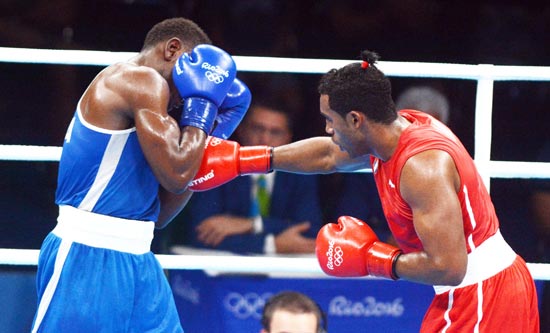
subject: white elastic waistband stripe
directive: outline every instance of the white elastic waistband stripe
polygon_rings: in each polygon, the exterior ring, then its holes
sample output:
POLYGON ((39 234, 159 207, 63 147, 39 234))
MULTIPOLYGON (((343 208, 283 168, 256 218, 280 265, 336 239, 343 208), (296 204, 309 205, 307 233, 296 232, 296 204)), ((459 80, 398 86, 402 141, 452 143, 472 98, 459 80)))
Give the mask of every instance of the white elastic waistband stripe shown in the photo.
POLYGON ((467 272, 461 284, 457 286, 434 286, 435 294, 440 294, 455 288, 461 288, 481 282, 497 274, 512 265, 517 255, 510 246, 506 242, 498 229, 495 234, 486 240, 477 248, 468 254, 467 272))
POLYGON ((57 225, 52 232, 58 236, 64 239, 94 247, 109 249, 136 254, 149 253, 154 231, 154 222, 150 221, 140 221, 123 219, 84 211, 70 206, 60 206, 57 225))

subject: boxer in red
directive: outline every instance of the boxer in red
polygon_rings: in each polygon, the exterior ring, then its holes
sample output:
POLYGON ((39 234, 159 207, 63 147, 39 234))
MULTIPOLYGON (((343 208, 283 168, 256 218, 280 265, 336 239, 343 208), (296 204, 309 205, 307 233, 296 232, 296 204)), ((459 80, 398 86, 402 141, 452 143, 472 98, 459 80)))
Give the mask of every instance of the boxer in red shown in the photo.
POLYGON ((391 279, 402 279, 434 286, 435 297, 424 318, 420 332, 539 332, 539 319, 536 290, 533 279, 523 259, 506 243, 499 230, 499 222, 489 194, 472 159, 457 137, 443 124, 427 114, 416 110, 396 110, 391 95, 391 82, 376 66, 378 55, 365 50, 362 54, 363 61, 332 70, 323 76, 319 85, 321 115, 325 118, 328 137, 311 138, 270 149, 255 148, 254 158, 249 157, 251 147, 237 148, 229 160, 216 157, 203 160, 202 169, 214 170, 227 163, 241 167, 227 178, 214 177, 202 183, 202 187, 215 186, 237 176, 241 172, 264 172, 271 169, 299 173, 326 173, 357 170, 372 167, 385 215, 398 246, 382 243, 366 223, 349 216, 340 217, 337 224, 329 223, 320 230, 317 239, 317 256, 323 271, 332 276, 372 276, 391 279))

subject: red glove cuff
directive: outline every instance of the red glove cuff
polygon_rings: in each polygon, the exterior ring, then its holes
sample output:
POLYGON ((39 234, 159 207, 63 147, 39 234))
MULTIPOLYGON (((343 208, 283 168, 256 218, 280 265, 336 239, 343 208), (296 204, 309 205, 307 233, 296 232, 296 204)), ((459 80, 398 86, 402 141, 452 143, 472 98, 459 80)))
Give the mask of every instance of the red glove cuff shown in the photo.
POLYGON ((239 155, 239 174, 244 175, 258 173, 268 173, 272 171, 271 165, 273 153, 273 147, 267 146, 246 146, 240 148, 239 155))
POLYGON ((399 278, 395 271, 395 266, 397 259, 402 253, 400 249, 385 243, 377 241, 373 243, 373 245, 368 249, 369 254, 367 258, 367 271, 370 276, 380 277, 395 280, 399 278))

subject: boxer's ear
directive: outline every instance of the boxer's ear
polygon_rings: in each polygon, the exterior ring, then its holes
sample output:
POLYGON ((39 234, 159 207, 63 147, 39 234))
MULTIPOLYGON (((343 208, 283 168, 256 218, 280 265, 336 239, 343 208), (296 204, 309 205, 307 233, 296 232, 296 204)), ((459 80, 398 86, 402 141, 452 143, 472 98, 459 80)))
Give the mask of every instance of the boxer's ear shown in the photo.
POLYGON ((348 122, 355 128, 359 128, 365 120, 365 117, 363 113, 356 111, 351 111, 346 114, 345 119, 348 122))
POLYGON ((164 52, 164 57, 167 61, 171 61, 176 59, 180 56, 182 52, 183 44, 179 38, 175 37, 174 37, 170 39, 165 43, 164 52))

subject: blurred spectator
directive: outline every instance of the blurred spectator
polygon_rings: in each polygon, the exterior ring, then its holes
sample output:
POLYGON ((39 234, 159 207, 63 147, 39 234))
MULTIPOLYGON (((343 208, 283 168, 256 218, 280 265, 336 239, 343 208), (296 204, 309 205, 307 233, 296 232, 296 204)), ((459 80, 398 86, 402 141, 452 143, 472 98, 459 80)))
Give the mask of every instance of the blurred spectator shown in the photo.
MULTIPOLYGON (((533 181, 532 208, 533 220, 535 223, 538 233, 539 238, 538 251, 540 259, 550 263, 550 179, 544 179, 533 181)), ((550 162, 550 140, 547 140, 543 146, 537 158, 537 162, 550 162)))
MULTIPOLYGON (((537 243, 538 262, 550 263, 550 179, 538 180, 533 182, 533 192, 531 198, 531 208, 533 219, 538 236, 537 243)), ((541 332, 544 333, 550 332, 550 283, 545 280, 541 298, 541 309, 540 313, 541 323, 541 332)), ((544 145, 539 154, 537 161, 542 162, 550 162, 550 140, 547 140, 544 145)))
POLYGON ((419 110, 427 113, 444 123, 448 125, 450 118, 450 108, 448 98, 437 90, 431 87, 418 85, 419 86, 412 86, 403 91, 396 99, 396 107, 398 110, 405 109, 410 109, 419 110))
POLYGON ((315 301, 303 293, 292 291, 283 291, 271 297, 266 303, 263 310, 261 322, 263 328, 259 333, 278 333, 289 332, 312 333, 326 333, 326 317, 324 313, 315 301))
MULTIPOLYGON (((321 225, 321 210, 318 197, 317 177, 274 172, 264 176, 255 175, 238 178, 224 185, 210 191, 195 193, 186 209, 189 218, 184 221, 185 234, 189 239, 186 245, 202 248, 218 249, 240 253, 314 253, 315 237, 321 225), (267 211, 262 211, 262 203, 258 196, 267 191, 267 211), (265 187, 262 191, 262 182, 265 187)), ((243 146, 262 145, 278 146, 292 141, 292 123, 291 116, 279 101, 266 100, 261 102, 254 102, 237 131, 238 140, 243 146)))

